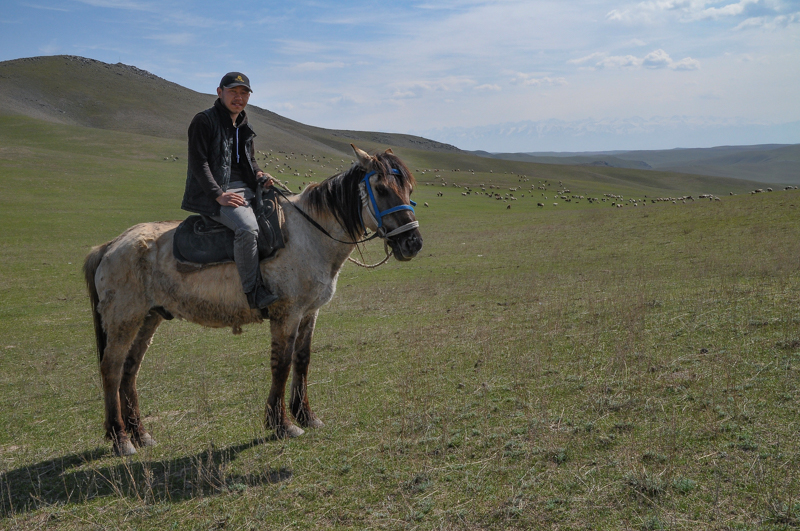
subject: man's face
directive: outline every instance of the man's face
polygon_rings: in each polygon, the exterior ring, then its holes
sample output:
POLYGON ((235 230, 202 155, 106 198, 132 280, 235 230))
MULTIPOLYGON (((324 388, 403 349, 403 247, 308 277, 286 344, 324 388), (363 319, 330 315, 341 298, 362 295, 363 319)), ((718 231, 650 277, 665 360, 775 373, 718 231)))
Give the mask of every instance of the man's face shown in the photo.
POLYGON ((246 106, 251 92, 245 86, 237 86, 230 88, 217 88, 217 94, 221 101, 230 112, 233 115, 238 115, 246 106))

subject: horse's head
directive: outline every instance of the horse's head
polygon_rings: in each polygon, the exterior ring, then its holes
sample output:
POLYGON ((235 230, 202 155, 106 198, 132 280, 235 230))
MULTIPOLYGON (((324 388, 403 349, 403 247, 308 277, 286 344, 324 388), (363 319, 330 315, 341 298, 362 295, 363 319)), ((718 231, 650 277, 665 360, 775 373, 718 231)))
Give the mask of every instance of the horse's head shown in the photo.
POLYGON ((372 156, 351 144, 358 160, 358 165, 365 170, 365 176, 359 185, 362 202, 362 217, 364 226, 376 232, 388 242, 398 260, 407 261, 416 256, 422 247, 422 240, 410 198, 415 182, 412 174, 405 164, 388 149, 383 153, 372 156))

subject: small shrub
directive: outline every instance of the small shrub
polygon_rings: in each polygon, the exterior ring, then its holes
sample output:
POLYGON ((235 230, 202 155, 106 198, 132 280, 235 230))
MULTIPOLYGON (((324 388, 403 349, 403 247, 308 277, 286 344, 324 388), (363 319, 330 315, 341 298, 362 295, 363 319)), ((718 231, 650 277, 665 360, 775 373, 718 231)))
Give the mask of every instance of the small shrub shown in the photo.
POLYGON ((557 448, 547 452, 546 455, 549 460, 559 465, 565 463, 568 459, 567 450, 564 448, 557 448))
POLYGON ((696 482, 688 478, 683 477, 679 477, 674 480, 672 485, 674 489, 681 494, 687 494, 693 490, 696 486, 696 482))
POLYGON ((646 451, 642 456, 642 461, 646 463, 665 463, 667 460, 667 456, 653 451, 646 451))
POLYGON ((645 470, 641 472, 636 472, 626 475, 626 484, 635 491, 648 497, 658 497, 664 492, 664 483, 660 475, 655 475, 645 470))
POLYGON ((663 522, 662 522, 658 516, 650 516, 642 525, 642 529, 645 531, 654 531, 663 530, 667 529, 663 522))
POLYGON ((425 491, 432 484, 428 476, 424 474, 418 474, 407 483, 406 482, 405 488, 410 491, 414 493, 421 493, 425 491))

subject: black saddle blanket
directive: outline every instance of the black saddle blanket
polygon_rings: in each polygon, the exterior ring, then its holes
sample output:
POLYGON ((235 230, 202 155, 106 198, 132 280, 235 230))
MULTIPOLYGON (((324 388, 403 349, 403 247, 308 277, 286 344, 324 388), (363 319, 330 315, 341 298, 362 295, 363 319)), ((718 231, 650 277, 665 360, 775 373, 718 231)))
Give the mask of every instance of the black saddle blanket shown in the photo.
MULTIPOLYGON (((177 227, 173 242, 173 252, 177 261, 185 266, 193 264, 213 264, 234 261, 234 231, 205 216, 191 215, 177 227)), ((253 208, 259 227, 258 243, 259 257, 262 260, 272 257, 277 250, 284 247, 284 240, 281 230, 281 216, 274 189, 270 188, 266 190, 259 185, 253 204, 253 208)))

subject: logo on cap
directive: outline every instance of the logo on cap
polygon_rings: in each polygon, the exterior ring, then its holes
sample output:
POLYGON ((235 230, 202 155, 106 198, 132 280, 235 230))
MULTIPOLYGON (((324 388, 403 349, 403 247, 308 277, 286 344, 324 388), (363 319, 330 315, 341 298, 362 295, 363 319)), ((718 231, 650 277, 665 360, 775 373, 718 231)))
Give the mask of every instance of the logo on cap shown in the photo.
POLYGON ((245 81, 243 80, 241 75, 238 75, 236 79, 236 81, 243 82, 245 81))

